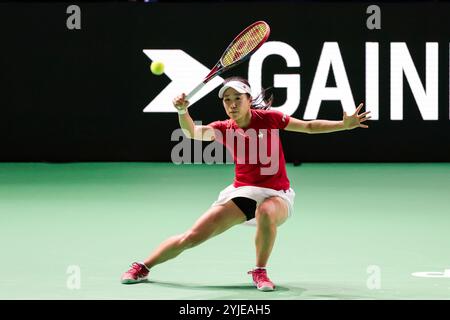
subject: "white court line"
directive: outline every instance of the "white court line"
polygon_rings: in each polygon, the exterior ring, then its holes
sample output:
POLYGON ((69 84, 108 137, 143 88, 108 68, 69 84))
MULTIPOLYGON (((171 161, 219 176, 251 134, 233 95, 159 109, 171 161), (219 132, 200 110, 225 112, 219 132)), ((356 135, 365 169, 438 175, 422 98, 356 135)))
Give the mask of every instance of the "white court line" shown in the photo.
POLYGON ((420 277, 437 278, 450 278, 450 269, 447 269, 443 271, 445 272, 416 272, 412 273, 412 276, 420 277))

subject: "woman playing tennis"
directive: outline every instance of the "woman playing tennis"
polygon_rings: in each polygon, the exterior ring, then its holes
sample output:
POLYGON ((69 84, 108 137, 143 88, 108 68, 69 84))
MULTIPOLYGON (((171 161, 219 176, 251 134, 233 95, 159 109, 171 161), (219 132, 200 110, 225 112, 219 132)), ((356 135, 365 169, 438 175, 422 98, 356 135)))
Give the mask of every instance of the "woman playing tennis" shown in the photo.
POLYGON ((363 104, 359 105, 353 115, 349 116, 344 112, 343 121, 333 121, 321 120, 303 121, 273 110, 269 110, 272 99, 267 99, 264 92, 256 97, 252 96, 251 89, 247 80, 237 77, 225 79, 219 95, 229 119, 222 121, 216 121, 204 126, 195 125, 187 110, 189 104, 184 93, 174 99, 173 103, 179 114, 179 124, 188 137, 210 141, 215 140, 226 146, 233 156, 235 167, 235 176, 233 184, 224 189, 212 205, 186 232, 169 238, 160 244, 144 261, 133 263, 130 269, 124 273, 121 280, 125 284, 137 283, 146 280, 150 269, 155 266, 175 257, 187 249, 194 247, 236 225, 243 224, 251 224, 256 225, 255 245, 256 249, 256 266, 249 272, 257 289, 264 291, 272 291, 276 287, 268 277, 266 268, 275 240, 278 228, 292 215, 295 194, 291 187, 287 176, 284 156, 278 133, 279 129, 310 134, 323 133, 354 129, 359 127, 368 128, 363 122, 370 119, 369 111, 359 114, 363 104), (236 143, 236 139, 247 142, 242 144, 236 143), (265 157, 261 157, 261 150, 265 150, 265 157))

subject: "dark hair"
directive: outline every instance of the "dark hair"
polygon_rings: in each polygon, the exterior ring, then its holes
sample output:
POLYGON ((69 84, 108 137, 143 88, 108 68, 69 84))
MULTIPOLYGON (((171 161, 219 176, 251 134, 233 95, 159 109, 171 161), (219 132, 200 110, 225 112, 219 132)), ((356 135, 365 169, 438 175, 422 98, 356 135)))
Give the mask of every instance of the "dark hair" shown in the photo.
MULTIPOLYGON (((271 106, 273 101, 273 94, 268 95, 268 90, 271 88, 266 88, 268 89, 263 89, 255 98, 251 97, 251 109, 261 109, 265 110, 270 109, 271 106)), ((244 78, 236 76, 233 77, 230 77, 224 80, 224 86, 227 82, 234 81, 239 81, 244 83, 250 87, 249 81, 244 78)), ((249 93, 247 95, 250 97, 249 93)))

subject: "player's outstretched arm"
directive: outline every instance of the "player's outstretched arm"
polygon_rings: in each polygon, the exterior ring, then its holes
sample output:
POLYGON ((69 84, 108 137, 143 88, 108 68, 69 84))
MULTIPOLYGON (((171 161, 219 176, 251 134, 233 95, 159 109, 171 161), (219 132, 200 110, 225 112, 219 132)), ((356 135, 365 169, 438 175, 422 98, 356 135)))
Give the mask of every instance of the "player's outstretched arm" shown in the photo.
POLYGON ((364 128, 368 128, 368 126, 362 123, 370 119, 370 111, 362 112, 364 113, 358 114, 363 106, 362 102, 356 109, 354 114, 348 116, 344 110, 343 120, 339 121, 321 120, 304 121, 291 117, 289 122, 285 129, 285 130, 290 131, 306 133, 313 134, 334 132, 354 129, 359 127, 364 128))

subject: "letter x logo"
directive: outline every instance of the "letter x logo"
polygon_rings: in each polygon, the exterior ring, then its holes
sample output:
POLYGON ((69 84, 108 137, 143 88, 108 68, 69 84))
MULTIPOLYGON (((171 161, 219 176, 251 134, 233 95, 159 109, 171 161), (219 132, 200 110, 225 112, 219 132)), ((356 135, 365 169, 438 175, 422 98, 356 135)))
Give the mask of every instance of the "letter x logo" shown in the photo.
MULTIPOLYGON (((142 50, 152 61, 160 61, 164 63, 165 67, 165 75, 173 81, 166 87, 144 108, 143 112, 176 112, 176 110, 172 105, 172 101, 175 96, 184 92, 186 94, 198 85, 211 70, 193 58, 182 50, 142 50)), ((197 101, 223 83, 223 78, 217 76, 206 84, 206 86, 193 97, 190 102, 191 107, 197 101)))

